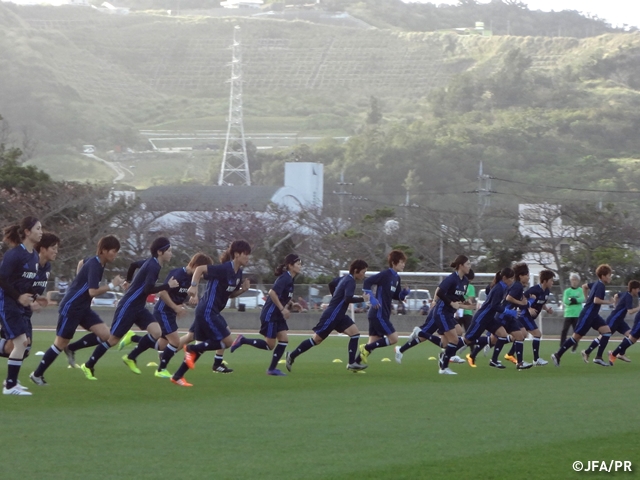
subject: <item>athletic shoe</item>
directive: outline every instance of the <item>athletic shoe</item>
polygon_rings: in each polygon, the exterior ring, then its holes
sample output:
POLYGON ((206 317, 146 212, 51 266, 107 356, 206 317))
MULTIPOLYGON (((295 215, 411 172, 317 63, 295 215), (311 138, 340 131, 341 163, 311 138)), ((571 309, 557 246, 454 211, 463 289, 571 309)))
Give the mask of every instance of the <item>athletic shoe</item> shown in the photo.
POLYGON ((469 354, 467 354, 466 357, 467 362, 471 368, 476 368, 476 366, 475 359, 469 354))
POLYGON ((517 360, 515 356, 509 355, 508 353, 504 355, 504 359, 505 359, 509 361, 514 364, 517 364, 517 360))
POLYGON ((285 363, 286 369, 290 372, 291 372, 293 363, 294 363, 294 358, 291 357, 291 353, 287 351, 285 359, 285 363))
POLYGON ((367 366, 369 365, 363 365, 359 363, 355 362, 354 363, 348 364, 346 368, 349 370, 357 371, 361 371, 369 367, 367 366))
POLYGON ((400 350, 401 347, 400 346, 396 346, 395 349, 395 361, 399 364, 403 363, 402 362, 403 354, 400 350))
POLYGON ((118 344, 118 350, 120 351, 132 343, 131 339, 135 334, 134 332, 130 330, 121 339, 119 343, 118 344))
POLYGON ((584 350, 582 350, 581 353, 582 358, 584 362, 588 364, 589 362, 589 354, 584 350))
POLYGON ((446 369, 439 369, 439 374, 450 375, 457 375, 457 373, 453 371, 449 368, 444 368, 446 369))
POLYGON ((450 363, 461 364, 467 363, 462 358, 457 355, 450 357, 450 363))
POLYGON ((556 357, 556 355, 555 353, 551 355, 551 359, 556 367, 559 367, 560 365, 560 359, 556 357))
POLYGON ((280 370, 278 369, 273 369, 271 370, 267 370, 266 373, 267 375, 274 376, 286 376, 286 374, 280 370))
POLYGON ((549 362, 541 358, 538 358, 534 363, 535 366, 544 366, 548 364, 549 362))
MULTIPOLYGON (((15 386, 14 388, 16 387, 21 389, 24 390, 29 390, 29 388, 20 384, 20 382, 18 381, 15 386)), ((6 388, 6 380, 4 380, 2 385, 6 388)))
POLYGON ((617 358, 613 355, 612 351, 608 351, 608 356, 610 364, 613 365, 615 362, 617 358))
POLYGON ((81 364, 80 368, 85 375, 85 377, 89 380, 93 380, 93 381, 97 380, 97 379, 94 374, 94 369, 92 368, 87 367, 86 364, 81 364))
POLYGON ((617 359, 619 359, 625 362, 630 363, 631 361, 631 359, 630 359, 623 354, 618 354, 617 357, 617 359))
POLYGON ((495 362, 492 360, 491 359, 489 365, 492 367, 499 369, 505 369, 506 367, 499 361, 495 362))
POLYGON ((517 370, 525 370, 530 368, 534 365, 533 364, 526 362, 522 362, 519 364, 517 364, 517 370))
POLYGON ((78 368, 78 367, 75 361, 75 352, 72 351, 67 348, 63 350, 65 354, 66 354, 69 365, 73 368, 78 368))
POLYGON ((188 383, 184 377, 181 378, 177 380, 173 378, 171 378, 171 382, 179 386, 184 387, 191 387, 194 385, 189 383, 188 383))
POLYGON ((230 368, 227 367, 227 366, 223 364, 217 367, 211 369, 214 373, 229 374, 233 372, 234 370, 230 368))
POLYGON ((39 386, 47 386, 48 384, 45 380, 43 375, 39 377, 34 375, 33 371, 29 376, 32 382, 39 386))
POLYGON ((241 342, 244 337, 242 334, 238 334, 240 335, 237 335, 230 348, 230 352, 232 353, 242 346, 242 344, 241 342))
POLYGON ((122 359, 126 366, 127 365, 132 372, 136 374, 141 374, 141 372, 137 366, 135 360, 129 359, 127 355, 123 355, 122 359))
POLYGON ((185 353, 184 363, 187 365, 189 369, 194 369, 195 367, 196 356, 195 353, 189 351, 187 347, 187 345, 186 344, 183 348, 185 353))
POLYGON ((361 363, 367 364, 368 362, 367 360, 370 353, 365 347, 367 346, 363 344, 359 346, 359 351, 360 355, 361 363))
POLYGON ((21 388, 20 389, 17 385, 10 389, 5 388, 7 387, 3 387, 3 394, 6 395, 30 396, 32 395, 32 393, 21 388))
POLYGON ((603 359, 599 358, 594 358, 593 361, 593 363, 604 367, 608 367, 612 365, 610 364, 605 362, 603 359))
POLYGON ((414 340, 418 338, 420 331, 421 333, 421 328, 416 326, 413 330, 409 337, 410 342, 411 341, 414 340))
POLYGON ((154 374, 155 377, 162 378, 171 378, 172 376, 172 374, 165 369, 161 370, 156 370, 154 374))

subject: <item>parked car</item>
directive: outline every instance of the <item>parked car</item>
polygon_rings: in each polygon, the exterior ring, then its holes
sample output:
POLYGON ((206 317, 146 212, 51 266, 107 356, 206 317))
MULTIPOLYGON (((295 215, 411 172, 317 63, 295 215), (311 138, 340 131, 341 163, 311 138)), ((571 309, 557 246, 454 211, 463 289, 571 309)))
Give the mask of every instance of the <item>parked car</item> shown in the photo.
POLYGON ((225 308, 229 308, 231 305, 233 300, 235 300, 236 309, 240 303, 245 305, 245 309, 250 309, 261 308, 264 306, 266 299, 265 293, 258 289, 251 289, 251 288, 234 299, 229 299, 225 308))
POLYGON ((123 293, 108 291, 98 296, 92 298, 91 306, 97 306, 116 307, 119 301, 123 297, 123 293))
POLYGON ((423 305, 423 301, 427 301, 427 304, 431 304, 432 298, 429 290, 421 289, 411 290, 409 295, 404 301, 405 306, 408 312, 418 312, 423 305))

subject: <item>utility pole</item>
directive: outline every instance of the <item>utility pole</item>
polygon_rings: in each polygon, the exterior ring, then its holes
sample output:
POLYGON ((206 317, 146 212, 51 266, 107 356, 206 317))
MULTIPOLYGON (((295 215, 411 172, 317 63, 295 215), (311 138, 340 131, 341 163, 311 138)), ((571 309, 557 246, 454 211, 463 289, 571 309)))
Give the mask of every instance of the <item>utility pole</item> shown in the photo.
POLYGON ((230 88, 229 110, 228 117, 228 125, 218 185, 251 185, 243 123, 242 85, 243 81, 242 74, 242 56, 240 38, 240 27, 235 25, 233 37, 230 88))
POLYGON ((354 184, 350 182, 345 182, 344 177, 344 170, 342 170, 340 177, 340 181, 335 184, 340 186, 340 191, 333 191, 333 193, 339 196, 340 217, 341 221, 343 217, 343 200, 344 196, 348 195, 352 195, 352 193, 345 190, 345 186, 351 186, 354 184))
POLYGON ((485 212, 488 207, 490 207, 491 201, 491 176, 483 173, 483 164, 480 160, 478 179, 478 186, 477 190, 478 198, 478 211, 477 215, 478 229, 478 234, 480 234, 482 221, 485 212))

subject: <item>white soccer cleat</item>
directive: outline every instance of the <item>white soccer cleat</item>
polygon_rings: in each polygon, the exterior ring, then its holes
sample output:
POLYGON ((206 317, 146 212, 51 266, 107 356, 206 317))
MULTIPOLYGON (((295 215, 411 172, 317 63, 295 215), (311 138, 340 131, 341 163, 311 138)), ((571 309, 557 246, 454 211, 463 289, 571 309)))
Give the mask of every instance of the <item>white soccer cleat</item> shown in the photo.
POLYGON ((10 389, 5 388, 7 387, 3 387, 3 394, 6 395, 30 396, 32 395, 32 393, 21 388, 16 385, 16 386, 10 389))
POLYGON ((450 357, 450 363, 461 364, 467 363, 465 362, 467 361, 463 359, 457 355, 450 357))
POLYGON ((541 358, 538 358, 534 364, 536 366, 543 366, 548 365, 549 362, 541 358))
POLYGON ((439 374, 448 375, 457 375, 457 373, 453 371, 449 368, 444 368, 446 369, 439 369, 439 374))
POLYGON ((410 341, 417 339, 419 334, 421 330, 420 327, 415 326, 409 338, 410 341))
POLYGON ((400 346, 396 346, 395 349, 395 361, 399 364, 403 363, 402 362, 403 354, 400 350, 401 347, 400 346))

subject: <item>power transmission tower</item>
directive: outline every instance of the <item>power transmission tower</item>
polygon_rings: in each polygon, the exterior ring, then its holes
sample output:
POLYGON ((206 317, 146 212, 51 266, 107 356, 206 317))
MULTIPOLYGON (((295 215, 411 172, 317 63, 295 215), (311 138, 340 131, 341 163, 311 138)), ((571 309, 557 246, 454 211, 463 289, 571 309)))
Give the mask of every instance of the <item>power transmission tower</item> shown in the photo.
POLYGON ((242 86, 243 81, 242 70, 242 56, 240 38, 240 27, 235 25, 233 37, 230 88, 230 94, 228 120, 228 125, 218 185, 251 185, 243 123, 242 86))

